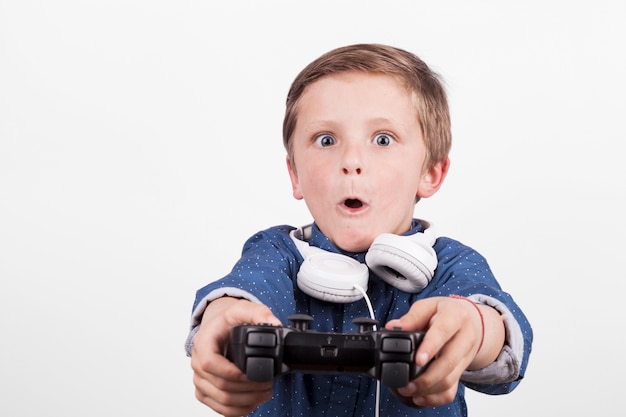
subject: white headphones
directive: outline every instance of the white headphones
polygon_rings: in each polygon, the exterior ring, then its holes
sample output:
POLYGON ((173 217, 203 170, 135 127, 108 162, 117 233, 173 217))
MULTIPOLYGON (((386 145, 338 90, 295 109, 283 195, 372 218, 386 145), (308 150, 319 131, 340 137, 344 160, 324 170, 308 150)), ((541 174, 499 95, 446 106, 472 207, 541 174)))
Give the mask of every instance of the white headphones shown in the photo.
POLYGON ((433 248, 436 238, 432 225, 428 222, 420 220, 425 226, 424 231, 407 236, 403 236, 387 233, 382 234, 376 238, 366 254, 365 265, 345 255, 329 252, 313 246, 309 246, 307 242, 310 237, 312 224, 291 231, 290 236, 304 259, 297 276, 298 287, 307 294, 320 300, 342 303, 350 303, 363 298, 363 294, 358 288, 367 289, 370 269, 387 283, 405 292, 418 293, 426 287, 432 278, 437 265, 437 256, 433 248))

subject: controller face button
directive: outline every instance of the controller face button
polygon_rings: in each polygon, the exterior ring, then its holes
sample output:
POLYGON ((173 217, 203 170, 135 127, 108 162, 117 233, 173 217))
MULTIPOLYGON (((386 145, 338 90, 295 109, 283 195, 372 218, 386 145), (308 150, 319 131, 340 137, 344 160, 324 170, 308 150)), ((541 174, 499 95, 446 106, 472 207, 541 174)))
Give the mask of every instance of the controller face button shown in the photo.
POLYGON ((403 338, 399 338, 387 337, 382 340, 382 351, 388 353, 410 353, 412 348, 410 339, 403 338))
POLYGON ((264 382, 272 380, 274 376, 274 359, 265 357, 249 357, 246 361, 246 374, 249 379, 256 382, 264 382))
POLYGON ((259 332, 250 332, 247 336, 247 345, 251 347, 275 347, 277 343, 277 338, 275 333, 259 332))
POLYGON ((409 381, 409 364, 403 363, 389 362, 391 363, 383 363, 381 366, 381 382, 385 385, 392 388, 402 387, 407 385, 409 381))

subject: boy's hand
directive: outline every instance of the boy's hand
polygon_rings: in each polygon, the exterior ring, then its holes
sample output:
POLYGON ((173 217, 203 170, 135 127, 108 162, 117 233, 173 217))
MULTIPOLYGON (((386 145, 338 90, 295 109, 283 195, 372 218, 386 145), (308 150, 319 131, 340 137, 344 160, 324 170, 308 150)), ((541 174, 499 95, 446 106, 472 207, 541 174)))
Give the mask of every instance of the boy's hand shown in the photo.
POLYGON ((468 369, 479 369, 488 365, 496 359, 504 343, 504 327, 499 314, 494 308, 482 305, 473 305, 468 300, 448 297, 434 297, 417 301, 411 307, 408 313, 399 319, 388 322, 385 327, 389 329, 398 327, 406 331, 423 331, 425 335, 416 353, 416 363, 422 367, 432 360, 428 367, 420 376, 398 391, 403 396, 412 397, 415 404, 422 406, 438 406, 451 402, 455 397, 462 373, 468 369), (481 314, 477 311, 477 306, 480 310, 481 314))
POLYGON ((281 325, 279 321, 266 306, 239 299, 224 297, 211 302, 204 313, 200 328, 194 339, 194 343, 191 360, 191 365, 194 372, 194 384, 196 388, 196 396, 198 400, 224 416, 240 416, 249 414, 263 402, 268 401, 272 396, 272 382, 259 383, 250 381, 239 369, 236 365, 227 360, 223 355, 232 327, 245 323, 270 323, 276 325, 281 325))

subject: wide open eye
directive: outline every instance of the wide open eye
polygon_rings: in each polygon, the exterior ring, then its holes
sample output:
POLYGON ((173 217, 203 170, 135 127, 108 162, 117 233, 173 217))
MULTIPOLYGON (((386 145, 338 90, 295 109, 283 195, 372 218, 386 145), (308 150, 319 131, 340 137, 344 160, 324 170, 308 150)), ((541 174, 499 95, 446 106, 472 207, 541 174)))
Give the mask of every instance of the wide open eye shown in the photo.
POLYGON ((332 145, 336 143, 336 142, 335 138, 331 135, 327 134, 321 134, 315 138, 315 143, 318 145, 322 147, 327 147, 332 145))
POLYGON ((376 144, 380 146, 389 146, 394 142, 394 138, 390 135, 385 133, 379 133, 373 139, 376 144))

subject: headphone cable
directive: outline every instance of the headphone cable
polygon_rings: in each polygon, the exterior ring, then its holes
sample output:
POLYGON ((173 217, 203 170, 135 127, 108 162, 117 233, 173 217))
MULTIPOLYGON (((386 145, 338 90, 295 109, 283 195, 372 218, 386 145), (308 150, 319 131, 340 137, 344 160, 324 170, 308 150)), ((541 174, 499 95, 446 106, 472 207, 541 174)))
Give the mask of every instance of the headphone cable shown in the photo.
MULTIPOLYGON (((371 301, 368 296, 365 290, 359 285, 355 283, 353 287, 363 294, 365 302, 366 301, 370 316, 371 319, 376 320, 374 312, 371 301)), ((380 382, 377 378, 376 382, 376 386, 375 409, 375 417, 379 417, 380 405, 380 382)), ((374 325, 373 329, 376 331, 378 326, 374 325)))

